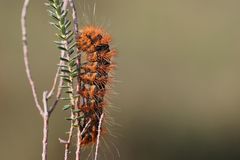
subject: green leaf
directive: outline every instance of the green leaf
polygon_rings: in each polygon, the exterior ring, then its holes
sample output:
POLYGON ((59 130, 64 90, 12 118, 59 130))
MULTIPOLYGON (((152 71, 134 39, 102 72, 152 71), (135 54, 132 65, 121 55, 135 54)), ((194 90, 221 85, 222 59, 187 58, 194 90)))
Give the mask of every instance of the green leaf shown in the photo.
POLYGON ((75 41, 68 49, 70 50, 73 49, 76 45, 75 41))
POLYGON ((63 11, 61 15, 61 17, 65 17, 64 18, 67 16, 68 12, 69 11, 63 11))
POLYGON ((65 17, 61 17, 60 20, 60 24, 63 25, 65 24, 65 17))
POLYGON ((71 56, 74 52, 74 50, 72 49, 68 51, 69 56, 71 56))
POLYGON ((55 44, 60 45, 64 45, 64 42, 60 41, 54 41, 55 44))
POLYGON ((77 72, 78 70, 78 68, 76 68, 72 70, 71 73, 77 72))
POLYGON ((66 33, 66 29, 65 26, 62 26, 61 29, 62 34, 65 34, 66 33))
POLYGON ((69 86, 60 86, 60 88, 72 88, 69 86))
POLYGON ((63 78, 63 80, 69 83, 73 83, 72 82, 69 78, 63 78))
POLYGON ((65 24, 66 29, 67 28, 70 26, 71 22, 72 21, 66 20, 64 26, 65 24))
POLYGON ((58 64, 57 66, 65 68, 69 67, 67 66, 69 65, 62 64, 58 64))
POLYGON ((68 78, 69 76, 70 75, 59 74, 60 77, 64 78, 68 78))
POLYGON ((73 40, 73 38, 69 38, 71 39, 68 39, 68 44, 71 44, 73 40))
POLYGON ((51 4, 51 3, 46 2, 43 4, 49 7, 51 4))
POLYGON ((67 31, 69 32, 65 34, 68 36, 66 36, 68 40, 74 33, 75 32, 69 31, 67 31))
POLYGON ((74 78, 77 77, 78 73, 79 72, 74 72, 69 75, 74 78))
POLYGON ((73 120, 71 117, 65 117, 65 119, 70 121, 73 120))
POLYGON ((57 16, 54 11, 55 10, 50 9, 48 10, 46 11, 48 11, 50 15, 54 15, 57 16))
POLYGON ((79 54, 74 55, 76 56, 71 57, 70 61, 75 61, 79 56, 79 54))
POLYGON ((71 72, 67 69, 61 69, 62 72, 66 73, 70 73, 71 72))
POLYGON ((67 40, 67 37, 65 35, 57 34, 59 33, 55 34, 61 39, 65 41, 67 40))
POLYGON ((54 11, 55 10, 57 9, 55 5, 53 4, 55 3, 51 3, 50 5, 54 11))
POLYGON ((65 93, 70 94, 74 93, 72 92, 74 91, 68 90, 66 91, 65 92, 65 93))
POLYGON ((84 118, 84 115, 80 115, 82 116, 79 116, 73 119, 76 119, 81 120, 79 119, 84 118))
POLYGON ((61 20, 57 17, 58 16, 54 14, 56 13, 51 13, 50 11, 50 15, 54 20, 58 21, 61 20))
POLYGON ((49 23, 56 28, 56 29, 61 30, 60 26, 58 24, 51 22, 49 23))
POLYGON ((76 128, 80 126, 78 124, 74 124, 74 125, 72 126, 76 128))
POLYGON ((71 108, 73 106, 71 105, 65 105, 63 108, 63 110, 67 110, 71 108))
POLYGON ((75 67, 76 65, 76 61, 71 61, 69 64, 70 67, 75 67))
POLYGON ((60 5, 61 9, 63 6, 64 2, 61 2, 60 5))
POLYGON ((82 110, 78 109, 75 109, 74 108, 73 113, 78 113, 82 110))
POLYGON ((61 57, 60 56, 60 60, 67 62, 69 62, 69 60, 67 58, 61 57))
POLYGON ((72 100, 68 97, 62 97, 64 98, 59 98, 62 100, 72 100))
POLYGON ((74 95, 74 98, 78 98, 80 95, 81 94, 78 94, 74 95))
POLYGON ((57 47, 61 50, 68 51, 67 48, 60 46, 57 47))

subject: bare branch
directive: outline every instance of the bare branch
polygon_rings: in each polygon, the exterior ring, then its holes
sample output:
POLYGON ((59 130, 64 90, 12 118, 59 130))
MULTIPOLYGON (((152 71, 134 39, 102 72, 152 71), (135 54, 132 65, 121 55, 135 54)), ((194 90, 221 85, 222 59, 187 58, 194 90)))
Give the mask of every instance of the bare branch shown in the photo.
POLYGON ((81 156, 80 158, 81 154, 81 140, 82 136, 88 127, 91 121, 91 118, 87 123, 85 127, 84 127, 82 131, 81 132, 80 127, 78 127, 77 134, 77 141, 76 156, 76 160, 80 160, 81 156))
POLYGON ((42 156, 42 160, 47 160, 48 150, 48 137, 49 123, 49 117, 47 116, 45 116, 43 120, 44 121, 43 132, 43 142, 42 140, 43 147, 42 156))
POLYGON ((75 152, 76 156, 76 160, 80 160, 81 156, 80 158, 81 150, 81 131, 79 126, 77 129, 77 143, 76 154, 75 152))
POLYGON ((83 129, 81 133, 81 136, 84 134, 89 125, 91 121, 91 118, 87 123, 85 127, 83 129))
POLYGON ((43 113, 44 111, 44 116, 48 116, 48 108, 47 99, 48 101, 47 97, 48 93, 49 92, 45 91, 43 93, 43 110, 44 108, 43 113))
POLYGON ((99 121, 98 130, 97 140, 96 145, 95 156, 94 160, 97 160, 99 146, 99 142, 100 138, 101 130, 102 121, 104 116, 104 113, 102 113, 102 114, 99 121))
POLYGON ((53 104, 49 109, 49 114, 51 114, 57 105, 60 99, 62 90, 61 86, 63 85, 63 80, 64 79, 60 78, 59 83, 58 90, 56 95, 56 99, 53 104))
POLYGON ((47 99, 48 99, 53 95, 56 88, 57 82, 59 75, 60 67, 58 67, 56 72, 55 76, 52 87, 48 95, 47 94, 47 99))
POLYGON ((43 123, 43 135, 42 146, 43 144, 42 148, 43 146, 42 155, 42 160, 47 160, 48 152, 47 153, 48 147, 48 138, 49 122, 49 116, 48 112, 47 99, 47 93, 49 92, 45 91, 43 93, 43 102, 44 108, 43 123))
MULTIPOLYGON (((49 114, 51 114, 57 105, 60 99, 62 91, 62 88, 61 88, 63 84, 63 80, 62 77, 60 77, 59 82, 58 88, 56 96, 56 99, 53 104, 49 109, 49 114)), ((57 76, 59 76, 60 67, 58 67, 58 71, 56 75, 57 76)), ((66 53, 63 51, 61 51, 61 57, 66 53)), ((60 64, 63 64, 62 60, 61 62, 60 60, 60 64)), ((55 78, 57 79, 56 76, 55 78)))
POLYGON ((68 0, 63 0, 64 4, 63 5, 63 10, 66 10, 68 5, 68 0))
POLYGON ((31 87, 33 96, 34 98, 35 104, 37 108, 38 109, 40 114, 43 116, 43 111, 39 103, 38 98, 36 92, 36 88, 34 82, 33 82, 31 73, 29 64, 28 55, 29 54, 28 47, 27 35, 26 26, 26 19, 27 11, 29 4, 29 0, 25 0, 24 3, 22 10, 21 19, 22 36, 23 48, 23 53, 24 59, 25 69, 27 76, 29 82, 31 87))
POLYGON ((73 131, 74 125, 73 127, 73 122, 71 122, 70 130, 69 131, 68 135, 68 139, 65 144, 65 149, 64 160, 68 160, 69 149, 70 147, 72 137, 73 131))
POLYGON ((72 8, 72 16, 74 24, 74 29, 75 37, 79 36, 78 35, 78 20, 77 16, 76 7, 74 1, 75 0, 69 0, 70 7, 72 8))

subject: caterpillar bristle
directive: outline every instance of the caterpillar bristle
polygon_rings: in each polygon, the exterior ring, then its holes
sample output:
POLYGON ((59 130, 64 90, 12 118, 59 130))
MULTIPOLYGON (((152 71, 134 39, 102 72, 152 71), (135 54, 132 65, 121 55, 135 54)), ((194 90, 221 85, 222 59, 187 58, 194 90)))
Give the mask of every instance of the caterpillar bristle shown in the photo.
MULTIPOLYGON (((89 120, 91 120, 89 126, 86 130, 86 132, 82 135, 82 139, 81 143, 84 147, 89 144, 94 144, 96 141, 98 133, 98 127, 101 115, 104 113, 104 108, 107 104, 106 101, 106 97, 107 91, 111 88, 109 84, 113 81, 110 72, 112 72, 116 65, 112 63, 112 59, 117 54, 116 50, 110 48, 111 36, 101 28, 96 26, 87 26, 80 30, 79 35, 77 39, 77 46, 80 52, 84 52, 86 55, 86 62, 81 67, 82 72, 80 76, 82 84, 81 85, 82 87, 80 95, 81 95, 83 99, 83 103, 81 104, 80 108, 83 113, 85 118, 82 127, 83 128, 85 127, 89 120)), ((101 125, 101 135, 106 133, 106 129, 101 125)))

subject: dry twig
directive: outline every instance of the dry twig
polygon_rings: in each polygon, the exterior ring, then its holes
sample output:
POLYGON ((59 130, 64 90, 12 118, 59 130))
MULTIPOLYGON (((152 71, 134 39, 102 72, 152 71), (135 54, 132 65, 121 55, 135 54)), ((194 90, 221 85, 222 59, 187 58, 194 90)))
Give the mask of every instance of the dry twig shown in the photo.
POLYGON ((99 145, 100 139, 101 130, 102 122, 104 115, 104 113, 101 114, 103 115, 101 115, 98 127, 98 132, 96 146, 95 152, 95 156, 94 160, 97 160, 98 154, 99 145))

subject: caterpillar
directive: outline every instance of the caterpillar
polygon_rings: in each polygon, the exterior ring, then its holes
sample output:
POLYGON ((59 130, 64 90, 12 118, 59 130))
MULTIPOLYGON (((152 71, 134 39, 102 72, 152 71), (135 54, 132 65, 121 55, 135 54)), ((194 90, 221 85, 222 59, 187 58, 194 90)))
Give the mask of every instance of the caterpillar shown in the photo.
MULTIPOLYGON (((112 61, 113 57, 117 54, 116 50, 110 48, 111 37, 106 31, 99 27, 95 26, 87 26, 80 30, 77 40, 77 44, 78 50, 86 55, 86 62, 82 64, 80 77, 81 79, 81 90, 80 94, 83 100, 79 109, 83 112, 84 116, 83 124, 80 127, 85 128, 90 119, 89 125, 86 130, 82 135, 81 139, 81 145, 85 145, 95 143, 98 134, 98 128, 100 117, 104 111, 104 108, 106 105, 105 99, 107 90, 107 86, 111 81, 110 73, 115 67, 112 61)), ((101 131, 105 130, 101 125, 101 131)))

